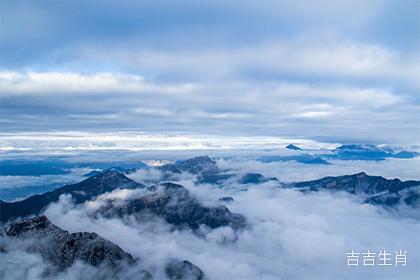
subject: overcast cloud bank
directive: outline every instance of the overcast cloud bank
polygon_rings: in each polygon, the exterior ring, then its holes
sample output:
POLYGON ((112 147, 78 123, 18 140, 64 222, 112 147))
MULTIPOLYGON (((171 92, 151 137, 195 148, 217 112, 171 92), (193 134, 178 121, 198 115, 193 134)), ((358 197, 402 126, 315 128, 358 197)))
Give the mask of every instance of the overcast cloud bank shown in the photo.
POLYGON ((312 139, 330 142, 369 142, 420 145, 418 129, 420 55, 418 50, 418 1, 375 1, 359 3, 336 3, 322 1, 317 8, 295 1, 226 4, 208 2, 197 4, 182 2, 132 3, 103 2, 99 4, 72 2, 45 3, 39 2, 2 2, 1 24, 6 27, 2 37, 3 64, 0 70, 0 88, 2 103, 2 128, 9 133, 82 130, 86 132, 133 130, 153 133, 160 132, 252 136, 277 136, 312 139))

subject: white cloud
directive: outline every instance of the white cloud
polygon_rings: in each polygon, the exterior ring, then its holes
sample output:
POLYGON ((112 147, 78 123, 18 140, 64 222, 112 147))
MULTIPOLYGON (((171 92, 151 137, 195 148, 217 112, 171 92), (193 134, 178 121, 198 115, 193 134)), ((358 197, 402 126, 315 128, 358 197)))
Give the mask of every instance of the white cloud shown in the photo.
POLYGON ((191 50, 161 51, 146 49, 126 49, 116 46, 113 53, 102 50, 96 46, 84 46, 78 54, 85 58, 94 57, 101 60, 107 60, 107 56, 115 57, 120 63, 141 69, 153 69, 163 73, 184 74, 189 77, 198 77, 202 80, 232 78, 241 79, 247 71, 258 74, 293 74, 299 76, 310 75, 320 77, 355 79, 365 81, 373 79, 379 79, 385 82, 407 83, 418 88, 418 84, 414 76, 419 70, 417 53, 401 53, 397 50, 378 44, 351 40, 333 32, 320 32, 299 35, 285 39, 267 41, 256 43, 252 45, 241 45, 229 48, 204 48, 191 50))
POLYGON ((104 26, 100 20, 102 8, 108 11, 109 7, 87 7, 86 13, 62 14, 59 6, 37 7, 4 6, 10 11, 5 19, 8 26, 5 39, 9 62, 0 74, 0 88, 4 111, 2 125, 7 131, 83 130, 87 131, 125 129, 129 130, 166 131, 219 134, 228 132, 237 135, 289 135, 308 138, 327 138, 364 141, 419 142, 417 122, 420 58, 412 25, 418 19, 407 9, 418 7, 413 3, 336 3, 332 1, 322 1, 315 7, 300 1, 283 1, 279 3, 265 3, 246 5, 211 3, 208 9, 200 5, 200 13, 210 12, 205 16, 197 16, 195 6, 181 8, 183 20, 179 21, 179 7, 175 4, 156 5, 162 8, 150 11, 150 5, 131 4, 121 10, 121 21, 115 22, 115 29, 123 32, 100 32, 104 26), (150 13, 156 13, 167 19, 155 26, 154 17, 147 16, 139 29, 134 19, 150 13), (205 20, 220 9, 224 10, 219 21, 205 20), (16 24, 14 14, 25 15, 26 24, 16 24), (328 104, 328 109, 303 109, 319 103, 328 104), (14 50, 33 43, 24 56, 14 50), (92 28, 86 30, 76 22, 89 21, 92 28), (19 27, 27 25, 34 31, 27 34, 19 27))
MULTIPOLYGON (((403 144, 407 142, 416 143, 418 136, 413 130, 418 105, 412 101, 412 97, 401 94, 390 88, 346 85, 330 85, 310 83, 279 81, 252 82, 252 81, 200 82, 191 87, 178 84, 152 83, 120 74, 81 74, 75 73, 57 74, 60 78, 56 81, 53 76, 36 73, 43 79, 33 81, 27 78, 25 73, 8 73, 6 78, 0 81, 6 113, 3 122, 10 129, 18 124, 22 126, 22 130, 83 130, 87 131, 105 127, 109 130, 133 130, 154 131, 160 133, 168 131, 182 131, 198 134, 220 134, 221 128, 231 135, 294 136, 309 138, 324 137, 348 139, 356 136, 371 141, 391 141, 403 144), (73 87, 77 87, 77 94, 73 94, 73 87), (309 120, 316 120, 316 123, 308 124, 309 120), (67 85, 67 77, 71 81, 67 85)), ((10 147, 3 145, 3 149, 10 149, 10 147)))
POLYGON ((217 161, 218 165, 224 169, 230 169, 245 172, 258 172, 267 177, 276 177, 283 182, 295 182, 313 180, 328 176, 338 176, 365 172, 370 175, 377 176, 382 176, 389 179, 398 178, 402 180, 420 180, 420 175, 418 171, 418 167, 420 163, 420 157, 416 157, 409 159, 388 159, 381 161, 345 160, 327 160, 332 164, 328 165, 310 164, 299 163, 294 161, 265 163, 255 160, 237 157, 232 159, 221 159, 217 161))
POLYGON ((246 191, 227 190, 203 186, 188 185, 198 197, 204 197, 209 201, 216 201, 222 195, 232 195, 236 201, 228 205, 232 212, 244 213, 252 227, 239 233, 235 242, 230 242, 233 233, 228 227, 207 231, 203 239, 187 230, 172 231, 164 222, 139 223, 132 219, 91 219, 84 207, 76 207, 64 201, 49 207, 46 212, 47 216, 59 226, 71 231, 94 231, 120 246, 133 255, 142 259, 147 267, 159 267, 169 258, 188 259, 202 269, 210 279, 304 279, 308 278, 315 279, 395 278, 410 278, 418 273, 418 267, 414 265, 420 258, 416 247, 420 225, 417 220, 406 220, 391 215, 371 205, 361 205, 360 201, 350 195, 326 193, 322 192, 306 195, 294 190, 281 189, 267 185, 250 188, 246 191), (376 267, 370 270, 362 268, 351 270, 347 267, 345 253, 351 250, 363 252, 369 249, 374 252, 385 249, 391 251, 402 249, 408 252, 409 265, 402 270, 395 267, 386 271, 376 267))
MULTIPOLYGON (((200 237, 187 230, 172 230, 170 226, 161 220, 150 222, 138 222, 130 217, 123 219, 107 219, 91 215, 106 202, 117 204, 142 196, 146 190, 115 190, 76 207, 68 196, 62 196, 59 202, 49 206, 45 213, 52 222, 71 232, 85 231, 94 232, 115 243, 134 256, 141 259, 142 268, 149 269, 157 279, 162 279, 164 263, 171 258, 186 259, 200 267, 210 279, 358 279, 410 279, 419 273, 419 268, 415 265, 420 259, 418 250, 420 225, 419 220, 406 218, 409 209, 401 208, 393 214, 370 204, 362 204, 362 200, 350 194, 321 192, 306 194, 294 190, 280 188, 271 183, 248 187, 246 191, 233 181, 221 188, 208 185, 195 185, 193 176, 183 174, 176 179, 204 204, 209 206, 220 205, 219 197, 232 196, 235 200, 227 205, 231 211, 245 215, 251 227, 241 232, 233 232, 231 228, 203 229, 200 237), (392 252, 399 249, 407 250, 408 265, 403 269, 394 266, 387 271, 377 267, 368 270, 363 267, 350 270, 347 266, 345 253, 352 250, 363 252, 369 250, 377 252, 384 249, 392 252)), ((355 161, 332 161, 332 165, 308 165, 291 162, 265 163, 239 158, 216 161, 221 168, 233 169, 239 173, 259 172, 267 176, 275 176, 284 181, 296 181, 314 179, 324 176, 349 174, 364 171, 372 175, 381 175, 389 178, 420 179, 417 171, 420 157, 410 159, 394 159, 377 162, 355 161)), ((26 278, 30 275, 37 280, 48 268, 39 256, 23 252, 22 248, 9 242, 5 265, 0 268, 0 275, 10 275, 11 279, 26 278), (17 263, 20 268, 16 271, 17 263)), ((94 269, 77 264, 63 274, 56 275, 62 279, 77 279, 96 273, 94 269)), ((139 182, 161 176, 159 171, 143 170, 129 176, 139 182)), ((125 269, 126 275, 135 275, 136 269, 125 269)))
POLYGON ((49 191, 62 186, 79 182, 85 178, 84 175, 93 169, 88 168, 76 168, 69 170, 67 174, 53 175, 27 176, 21 176, 1 175, 0 178, 1 185, 0 186, 0 199, 5 201, 18 200, 43 192, 49 191))
POLYGON ((0 88, 6 112, 3 122, 6 129, 13 130, 18 125, 19 131, 72 130, 134 130, 162 132, 173 131, 201 134, 219 134, 223 131, 232 135, 275 135, 336 140, 404 143, 415 144, 420 141, 416 132, 418 104, 418 53, 401 53, 396 50, 375 44, 352 41, 336 35, 324 34, 319 37, 305 34, 291 39, 258 43, 247 46, 241 45, 229 48, 203 48, 191 50, 153 50, 142 47, 123 48, 116 46, 106 50, 96 46, 88 47, 84 45, 82 50, 72 50, 76 58, 94 65, 98 61, 116 61, 134 74, 94 72, 89 73, 71 72, 4 71, 0 73, 0 88), (156 77, 147 73, 159 73, 156 77), (320 103, 324 108, 316 108, 320 103))
POLYGON ((104 133, 70 132, 44 133, 24 133, 0 134, 0 147, 6 147, 9 152, 15 149, 43 150, 47 152, 55 150, 59 151, 86 150, 130 150, 134 151, 153 150, 219 150, 242 149, 259 149, 282 148, 290 143, 295 143, 304 147, 310 148, 331 147, 331 144, 305 139, 299 139, 283 137, 262 137, 221 136, 185 134, 156 134, 136 132, 104 133))
POLYGON ((327 117, 333 114, 332 112, 324 111, 306 111, 308 112, 304 112, 296 114, 295 116, 305 118, 312 118, 327 117))
POLYGON ((80 93, 84 94, 89 93, 98 93, 121 92, 129 93, 148 92, 171 93, 188 92, 194 88, 194 84, 165 85, 161 85, 145 82, 143 76, 111 73, 100 73, 88 74, 65 72, 28 72, 22 73, 21 72, 0 72, 0 90, 3 95, 20 93, 41 94, 55 93, 53 94, 67 93, 71 94, 80 93))
POLYGON ((49 184, 58 184, 56 183, 65 184, 71 182, 76 182, 83 178, 83 175, 87 173, 93 169, 87 168, 72 168, 67 174, 53 175, 29 176, 14 176, 8 175, 0 176, 2 184, 0 187, 0 189, 11 188, 19 188, 23 186, 29 186, 27 185, 37 186, 49 184))

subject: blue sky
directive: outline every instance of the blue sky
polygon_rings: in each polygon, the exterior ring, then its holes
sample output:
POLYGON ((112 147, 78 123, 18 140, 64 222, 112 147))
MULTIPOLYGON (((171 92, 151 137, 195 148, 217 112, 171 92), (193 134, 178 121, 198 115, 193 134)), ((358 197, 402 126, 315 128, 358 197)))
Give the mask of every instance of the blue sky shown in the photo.
POLYGON ((420 1, 319 1, 315 4, 311 1, 161 1, 1 1, 1 53, 0 76, 2 131, 10 133, 64 131, 104 132, 141 131, 148 133, 182 133, 227 136, 286 136, 336 142, 369 142, 419 145, 420 141, 419 128, 420 74, 420 1))

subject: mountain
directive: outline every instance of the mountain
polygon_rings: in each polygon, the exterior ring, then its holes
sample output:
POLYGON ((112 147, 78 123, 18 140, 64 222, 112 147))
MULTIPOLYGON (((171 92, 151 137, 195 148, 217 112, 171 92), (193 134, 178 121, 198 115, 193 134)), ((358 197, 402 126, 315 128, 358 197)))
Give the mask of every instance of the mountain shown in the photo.
POLYGON ((115 171, 125 174, 130 174, 136 171, 138 169, 134 168, 127 168, 116 166, 103 170, 94 170, 84 175, 86 177, 93 177, 98 175, 104 172, 115 171))
POLYGON ((420 208, 420 185, 416 185, 418 186, 409 187, 398 192, 384 192, 373 195, 367 198, 366 201, 368 203, 387 206, 391 207, 397 205, 402 202, 414 208, 420 208))
POLYGON ((76 204, 77 203, 82 203, 104 193, 120 188, 127 188, 131 189, 136 188, 145 188, 145 186, 135 182, 118 172, 113 170, 108 170, 85 180, 77 184, 67 185, 52 191, 42 194, 33 196, 21 201, 11 203, 0 201, 0 216, 2 223, 13 218, 36 214, 37 214, 49 204, 58 200, 61 194, 71 194, 76 204))
POLYGON ((166 275, 172 280, 183 280, 181 279, 190 280, 200 280, 205 279, 205 276, 203 272, 198 267, 194 265, 190 262, 186 260, 182 261, 172 261, 167 264, 165 268, 166 275))
POLYGON ((3 160, 0 164, 0 175, 7 176, 5 175, 16 176, 29 176, 52 175, 61 175, 69 173, 69 170, 76 168, 87 168, 105 170, 117 166, 118 168, 131 169, 146 169, 150 167, 141 161, 131 162, 69 162, 55 157, 42 159, 36 160, 27 159, 29 160, 11 159, 3 160))
POLYGON ((262 175, 258 173, 247 173, 241 177, 239 181, 239 183, 244 184, 259 184, 264 183, 270 181, 278 181, 278 179, 273 177, 274 178, 267 178, 262 175))
POLYGON ((182 172, 175 164, 166 164, 161 166, 155 167, 159 170, 164 173, 173 173, 178 174, 182 172))
POLYGON ((402 152, 395 153, 391 156, 394 158, 400 158, 402 159, 411 158, 415 157, 419 155, 420 154, 416 152, 404 151, 400 151, 402 152))
MULTIPOLYGON (((55 273, 64 271, 77 262, 81 262, 98 268, 97 274, 98 279, 127 279, 125 273, 127 269, 135 269, 136 279, 142 280, 153 279, 152 274, 145 269, 142 261, 135 258, 115 244, 101 237, 97 233, 83 232, 70 233, 58 227, 50 222, 46 216, 37 216, 37 217, 9 224, 0 230, 0 255, 11 250, 16 250, 12 241, 18 241, 25 246, 17 250, 24 250, 30 253, 35 253, 40 255, 51 267, 47 273, 55 273)), ((167 277, 170 279, 184 279, 199 280, 204 279, 205 276, 202 270, 187 260, 182 260, 172 259, 165 264, 162 264, 167 277)))
POLYGON ((234 201, 233 197, 229 196, 226 196, 219 198, 219 201, 227 203, 233 202, 234 201))
MULTIPOLYGON (((125 263, 127 264, 134 263, 134 258, 129 254, 125 252, 118 246, 104 239, 95 233, 83 232, 70 233, 56 226, 49 221, 46 216, 40 216, 23 221, 10 224, 4 228, 5 235, 13 239, 29 239, 30 247, 31 252, 39 253, 41 256, 59 270, 63 270, 71 266, 77 261, 81 261, 92 266, 105 265, 115 267, 125 263)), ((5 250, 7 251, 7 242, 5 250)))
POLYGON ((303 150, 301 148, 293 144, 290 144, 286 146, 287 149, 294 150, 303 150))
POLYGON ((413 205, 417 203, 418 199, 418 190, 420 185, 420 181, 402 181, 398 179, 387 179, 380 176, 370 176, 363 172, 357 174, 332 177, 327 177, 316 180, 304 182, 295 183, 290 186, 304 190, 317 191, 321 190, 342 191, 348 192, 354 194, 361 194, 367 197, 366 201, 371 203, 392 205, 395 204, 403 199, 407 199, 408 204, 413 205), (386 204, 387 199, 393 197, 392 204, 390 199, 386 204), (412 192, 412 196, 410 196, 410 192, 412 192))
POLYGON ((237 180, 241 184, 258 184, 273 180, 278 180, 275 178, 266 178, 262 175, 257 173, 248 173, 244 175, 235 174, 230 170, 222 170, 218 167, 216 162, 206 155, 207 156, 200 156, 185 160, 175 162, 174 164, 167 164, 156 168, 163 173, 162 176, 161 181, 167 181, 173 179, 172 175, 181 173, 182 172, 188 172, 197 176, 196 183, 201 184, 214 184, 221 185, 231 178, 242 176, 237 180))
POLYGON ((275 162, 282 161, 295 161, 300 163, 309 164, 319 164, 326 165, 330 164, 329 162, 324 159, 320 156, 308 154, 299 154, 301 155, 280 156, 268 156, 260 157, 258 160, 265 163, 275 162))
POLYGON ((307 188, 313 191, 317 191, 323 189, 341 191, 346 191, 350 193, 376 194, 384 191, 397 192, 406 188, 420 185, 420 181, 402 181, 398 179, 392 179, 390 180, 380 176, 370 176, 363 172, 355 174, 333 177, 325 177, 317 180, 295 183, 293 187, 300 188, 307 188))
POLYGON ((138 198, 128 199, 125 203, 119 202, 117 204, 109 203, 98 210, 98 214, 108 217, 122 217, 128 215, 133 215, 142 220, 148 220, 152 216, 157 216, 178 227, 182 227, 187 226, 192 229, 198 229, 201 225, 205 225, 211 228, 215 228, 223 226, 230 226, 234 229, 242 228, 246 226, 246 221, 245 217, 239 214, 231 213, 226 206, 207 207, 202 205, 198 200, 193 197, 187 189, 180 185, 171 183, 165 183, 147 188, 150 192, 138 198))
POLYGON ((245 218, 241 215, 232 213, 225 206, 211 207, 204 207, 198 200, 193 197, 187 189, 180 185, 168 183, 153 186, 148 188, 141 184, 135 182, 118 172, 113 170, 109 170, 87 179, 77 184, 69 185, 60 188, 50 192, 34 196, 19 202, 9 203, 1 202, 1 219, 3 222, 14 218, 37 214, 50 203, 57 201, 60 195, 65 194, 70 194, 76 203, 82 203, 86 201, 94 199, 98 195, 120 188, 141 188, 145 189, 145 194, 140 197, 136 197, 127 199, 126 203, 120 202, 114 205, 110 203, 100 209, 97 213, 107 216, 116 216, 133 215, 150 218, 150 215, 161 217, 171 224, 178 226, 188 226, 193 229, 197 229, 201 225, 206 225, 211 228, 223 226, 230 226, 235 229, 246 226, 245 218))
MULTIPOLYGON (((352 144, 348 145, 341 145, 328 153, 322 154, 316 154, 316 155, 307 153, 295 155, 283 156, 275 156, 277 155, 260 157, 258 160, 265 162, 288 161, 294 161, 307 164, 331 164, 327 161, 330 159, 349 160, 383 160, 387 158, 412 158, 418 156, 420 153, 407 151, 396 152, 388 147, 381 147, 369 144, 365 144, 361 145, 357 144, 352 144)), ((292 150, 300 150, 302 149, 292 144, 285 147, 292 150)))
POLYGON ((194 174, 196 174, 200 173, 204 171, 215 171, 218 169, 215 161, 210 158, 210 157, 206 155, 204 156, 200 156, 185 160, 175 162, 174 165, 176 168, 182 171, 187 172, 194 174))
POLYGON ((391 148, 387 147, 379 147, 374 145, 368 144, 361 145, 357 144, 351 144, 349 145, 344 145, 340 146, 333 150, 333 153, 325 156, 329 158, 332 158, 344 160, 383 160, 387 158, 413 158, 419 154, 415 152, 404 151, 400 152, 394 152, 391 148))
POLYGON ((196 183, 203 184, 220 184, 234 175, 230 174, 226 174, 225 171, 219 169, 216 162, 209 157, 210 156, 204 155, 206 156, 200 156, 184 160, 180 160, 173 163, 157 167, 162 173, 161 181, 169 181, 174 178, 172 176, 183 172, 187 172, 197 176, 196 183))
MULTIPOLYGON (((134 214, 139 217, 152 214, 160 217, 164 219, 169 223, 179 226, 188 226, 196 230, 202 224, 212 228, 223 226, 231 226, 236 229, 245 226, 246 222, 242 215, 231 213, 225 206, 211 207, 202 206, 183 186, 170 183, 166 183, 148 188, 146 189, 150 192, 139 198, 130 200, 127 203, 109 204, 98 211, 105 216, 121 216, 134 214)), ((108 171, 87 179, 80 183, 63 187, 51 192, 40 195, 34 196, 20 202, 10 203, 1 202, 2 222, 14 217, 20 217, 38 213, 46 206, 50 203, 56 201, 61 194, 71 194, 76 203, 81 203, 94 198, 98 195, 119 188, 145 188, 145 186, 137 183, 129 179, 122 174, 115 171, 108 171)))
POLYGON ((214 170, 212 171, 207 171, 203 172, 197 176, 197 178, 196 183, 201 184, 212 184, 221 185, 234 176, 234 174, 226 173, 224 171, 214 170))
POLYGON ((68 164, 64 162, 56 160, 17 160, 10 159, 6 160, 2 160, 0 164, 0 176, 28 176, 51 175, 61 175, 67 173, 66 168, 70 168, 68 164))

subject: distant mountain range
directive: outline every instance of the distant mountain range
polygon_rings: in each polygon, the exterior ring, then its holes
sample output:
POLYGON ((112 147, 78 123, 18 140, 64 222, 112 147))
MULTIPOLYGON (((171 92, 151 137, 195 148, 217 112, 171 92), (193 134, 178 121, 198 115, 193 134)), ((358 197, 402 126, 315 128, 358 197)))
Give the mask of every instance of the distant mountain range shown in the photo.
POLYGON ((70 194, 74 202, 78 204, 93 199, 102 194, 123 188, 128 189, 145 189, 146 194, 139 198, 128 201, 127 204, 117 206, 109 205, 100 209, 100 214, 111 216, 118 216, 135 214, 140 217, 147 212, 161 217, 176 226, 187 225, 192 228, 197 228, 200 224, 204 224, 212 228, 227 225, 237 228, 245 227, 245 220, 242 216, 232 213, 225 207, 214 208, 202 206, 183 186, 171 183, 163 183, 181 172, 187 172, 196 176, 197 183, 214 184, 222 186, 227 183, 235 182, 240 185, 256 185, 271 182, 277 186, 294 188, 304 191, 317 191, 321 190, 338 191, 344 191, 352 194, 366 196, 366 202, 391 206, 403 201, 409 205, 416 206, 419 202, 419 191, 420 181, 402 181, 398 179, 391 180, 378 176, 370 176, 364 173, 333 177, 327 177, 311 181, 286 184, 281 182, 276 178, 267 178, 261 174, 255 173, 238 174, 229 170, 221 170, 213 159, 207 156, 201 156, 157 167, 164 175, 154 186, 148 187, 130 179, 114 168, 106 170, 79 183, 65 186, 43 194, 32 196, 24 200, 16 202, 5 202, 0 200, 1 218, 3 222, 15 218, 38 214, 49 204, 57 201, 62 194, 70 194), (170 203, 176 200, 176 204, 170 203))
POLYGON ((362 160, 377 161, 384 160, 388 158, 397 158, 406 159, 415 157, 420 154, 416 152, 406 151, 395 152, 389 147, 381 147, 367 144, 363 145, 354 144, 346 145, 342 145, 328 152, 312 154, 312 151, 308 151, 292 144, 288 144, 286 148, 300 153, 286 156, 268 156, 260 157, 259 160, 263 162, 290 161, 294 161, 306 164, 330 164, 327 160, 362 160))
MULTIPOLYGON (((389 158, 398 158, 403 159, 412 158, 420 155, 419 153, 412 151, 402 151, 396 152, 392 148, 384 146, 377 146, 369 144, 348 144, 340 146, 332 150, 323 150, 317 151, 305 149, 294 144, 290 144, 284 147, 295 154, 285 155, 278 155, 274 154, 257 158, 257 160, 264 162, 289 161, 294 161, 306 164, 329 164, 328 160, 383 160, 389 158)), ((30 160, 10 159, 2 160, 0 164, 0 175, 5 176, 28 176, 51 175, 60 175, 68 173, 70 169, 79 168, 90 168, 94 170, 86 174, 87 177, 93 176, 104 170, 111 169, 127 174, 139 169, 149 169, 154 167, 148 165, 141 161, 123 162, 125 161, 103 162, 70 162, 60 158, 49 158, 41 160, 30 160)), ((164 172, 179 173, 186 171, 195 174, 199 173, 204 169, 208 170, 211 165, 214 165, 208 156, 203 156, 192 159, 183 160, 158 167, 158 169, 164 172)))
POLYGON ((60 175, 68 173, 70 169, 79 168, 90 168, 96 170, 103 170, 113 168, 120 169, 133 170, 145 168, 149 168, 150 167, 141 161, 131 162, 120 162, 122 161, 114 162, 72 162, 59 158, 48 158, 44 159, 29 160, 11 159, 2 160, 0 164, 0 175, 5 176, 29 176, 52 175, 60 175))
MULTIPOLYGON (((290 187, 299 189, 303 191, 317 191, 321 190, 338 191, 344 191, 352 194, 365 196, 365 202, 385 206, 393 206, 401 202, 414 207, 420 206, 420 181, 402 181, 398 179, 388 179, 378 176, 370 176, 363 172, 357 174, 332 177, 327 177, 311 181, 294 183, 290 184, 282 183, 276 178, 267 178, 258 173, 248 173, 241 176, 231 172, 229 173, 225 170, 220 170, 217 166, 216 162, 206 156, 193 158, 181 163, 183 164, 182 171, 197 174, 197 182, 202 183, 222 185, 230 180, 234 180, 238 183, 244 185, 257 185, 271 181, 281 187, 290 187), (199 163, 200 168, 194 167, 195 162, 199 163), (190 167, 195 169, 190 171, 190 167)), ((336 149, 343 151, 351 150, 360 152, 361 148, 365 151, 369 150, 376 151, 377 149, 371 146, 362 147, 352 145, 351 147, 342 146, 336 149)), ((178 170, 177 163, 171 164, 165 166, 167 179, 169 176, 170 170, 174 169, 178 170)), ((392 154, 390 149, 386 152, 392 154)))
POLYGON ((417 152, 411 152, 407 151, 395 152, 389 147, 380 147, 373 145, 342 145, 333 150, 332 154, 324 155, 328 158, 340 159, 345 160, 383 160, 387 158, 412 158, 419 155, 417 152))
POLYGON ((343 191, 364 197, 366 202, 376 204, 387 206, 393 206, 401 202, 414 207, 420 207, 420 181, 402 181, 398 179, 387 179, 380 176, 370 176, 363 172, 357 174, 332 177, 327 177, 316 180, 289 184, 289 187, 296 188, 305 191, 318 191, 322 190, 335 191, 343 191))
POLYGON ((274 162, 293 161, 300 163, 307 164, 313 164, 328 165, 330 164, 327 160, 323 158, 323 155, 314 155, 306 153, 302 153, 302 154, 286 156, 266 156, 258 158, 259 161, 266 163, 274 162))
POLYGON ((177 161, 174 163, 161 166, 157 168, 159 170, 163 172, 162 180, 171 180, 172 176, 183 172, 187 172, 197 176, 196 182, 200 184, 214 184, 221 185, 229 181, 235 181, 241 184, 259 184, 267 182, 271 180, 277 181, 277 178, 267 178, 258 173, 237 174, 231 170, 223 170, 218 167, 216 162, 208 156, 200 156, 181 161, 177 161))

